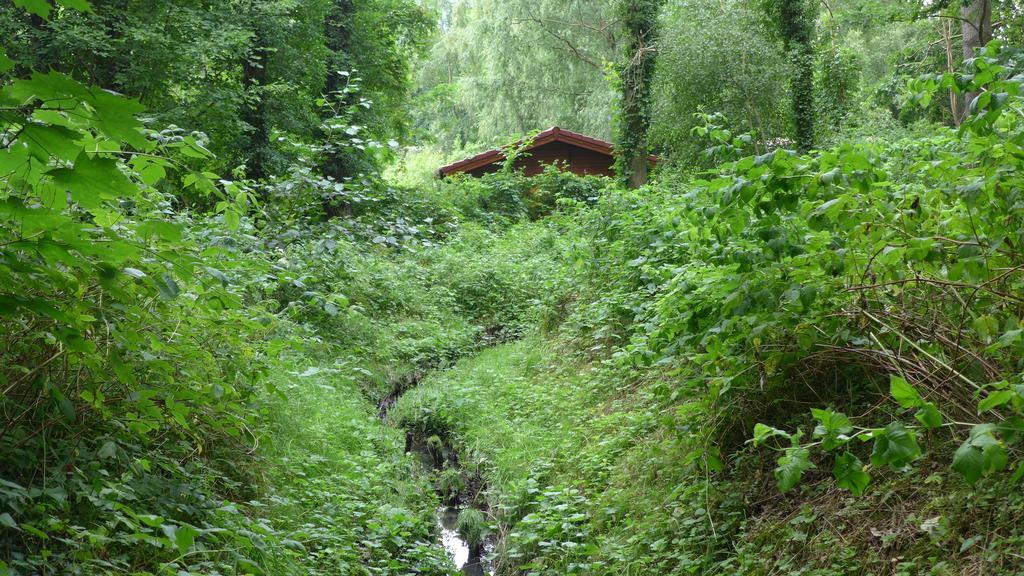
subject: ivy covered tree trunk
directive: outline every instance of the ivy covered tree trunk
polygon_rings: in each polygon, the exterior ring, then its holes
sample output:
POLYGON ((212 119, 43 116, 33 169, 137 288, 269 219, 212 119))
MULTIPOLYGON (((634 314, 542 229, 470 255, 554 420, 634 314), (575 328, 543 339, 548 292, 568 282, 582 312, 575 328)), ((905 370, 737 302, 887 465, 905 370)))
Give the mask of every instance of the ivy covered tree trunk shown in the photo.
MULTIPOLYGON (((342 73, 351 73, 348 58, 352 36, 351 24, 355 11, 354 0, 333 0, 325 18, 325 44, 330 53, 327 59, 326 76, 324 86, 324 98, 329 104, 323 108, 322 122, 330 122, 331 111, 343 106, 342 93, 350 78, 342 73)), ((340 183, 346 176, 350 176, 356 171, 347 156, 338 150, 325 131, 322 144, 326 146, 319 169, 320 173, 340 183)), ((325 214, 330 218, 351 215, 351 206, 346 202, 329 197, 323 197, 322 204, 325 214)))
POLYGON ((796 145, 802 151, 810 150, 815 144, 816 110, 814 100, 814 37, 817 2, 813 0, 773 0, 776 22, 793 68, 793 75, 791 79, 792 112, 796 145))
POLYGON ((346 82, 343 76, 339 75, 338 71, 347 71, 347 56, 350 49, 352 32, 350 28, 355 12, 354 0, 334 0, 327 14, 325 24, 325 36, 326 46, 330 52, 328 59, 325 83, 325 94, 330 95, 340 90, 346 82))
MULTIPOLYGON (((342 72, 349 73, 348 53, 351 47, 352 30, 351 25, 355 12, 354 0, 334 0, 327 14, 325 24, 325 36, 326 46, 330 53, 327 63, 324 93, 327 100, 336 104, 341 92, 350 80, 342 72)), ((352 172, 344 155, 332 150, 326 154, 324 163, 320 168, 320 172, 339 181, 346 176, 350 176, 352 172)))
POLYGON ((248 93, 248 104, 242 113, 242 119, 249 127, 248 144, 247 175, 254 180, 264 180, 268 174, 270 135, 267 116, 267 108, 265 88, 268 82, 267 71, 268 51, 265 31, 258 25, 254 29, 251 51, 247 54, 243 63, 243 84, 248 93))
POLYGON ((620 177, 631 188, 637 188, 647 183, 649 163, 648 133, 650 125, 651 105, 651 91, 655 65, 657 22, 662 0, 622 0, 620 7, 622 19, 628 40, 623 64, 621 70, 621 112, 618 140, 620 156, 618 163, 620 177))
MULTIPOLYGON (((960 10, 963 59, 968 60, 976 57, 981 48, 992 40, 992 6, 990 0, 968 0, 960 10)), ((979 94, 978 92, 970 92, 965 95, 962 115, 968 114, 972 103, 979 94)))

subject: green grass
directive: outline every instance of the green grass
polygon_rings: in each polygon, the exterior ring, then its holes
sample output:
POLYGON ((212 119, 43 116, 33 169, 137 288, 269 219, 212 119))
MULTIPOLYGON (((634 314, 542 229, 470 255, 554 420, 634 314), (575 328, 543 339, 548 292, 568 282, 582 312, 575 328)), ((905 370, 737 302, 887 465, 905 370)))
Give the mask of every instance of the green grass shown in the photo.
POLYGON ((364 397, 351 365, 343 362, 325 366, 301 357, 279 366, 271 378, 277 392, 268 401, 263 451, 268 463, 267 493, 260 498, 269 516, 273 517, 293 547, 303 552, 303 573, 326 575, 419 573, 437 575, 449 574, 454 568, 436 538, 433 513, 438 501, 427 479, 412 458, 404 454, 404 439, 399 431, 382 425, 376 417, 376 407, 364 397))
POLYGON ((610 365, 589 366, 541 336, 533 337, 487 350, 427 379, 400 400, 390 415, 396 424, 417 432, 441 435, 461 452, 464 469, 482 472, 500 537, 498 573, 565 574, 726 574, 826 576, 876 574, 899 576, 943 576, 969 573, 981 566, 997 569, 993 574, 1017 574, 1020 567, 1015 555, 1024 535, 1013 518, 1024 509, 1024 500, 1003 479, 972 489, 943 463, 951 447, 939 439, 932 447, 934 453, 908 474, 877 471, 876 485, 860 499, 834 487, 824 460, 795 494, 779 494, 772 473, 774 455, 742 446, 722 472, 707 472, 700 464, 704 453, 687 441, 687 428, 706 416, 688 402, 660 402, 656 391, 669 376, 656 370, 639 370, 610 365))
POLYGON ((435 373, 399 400, 389 416, 396 425, 426 435, 438 434, 456 443, 462 452, 487 469, 492 490, 502 491, 522 482, 541 463, 551 461, 580 443, 579 433, 571 418, 580 411, 582 389, 563 380, 549 381, 547 385, 538 385, 534 378, 553 369, 551 352, 546 343, 537 337, 488 349, 448 370, 435 373))

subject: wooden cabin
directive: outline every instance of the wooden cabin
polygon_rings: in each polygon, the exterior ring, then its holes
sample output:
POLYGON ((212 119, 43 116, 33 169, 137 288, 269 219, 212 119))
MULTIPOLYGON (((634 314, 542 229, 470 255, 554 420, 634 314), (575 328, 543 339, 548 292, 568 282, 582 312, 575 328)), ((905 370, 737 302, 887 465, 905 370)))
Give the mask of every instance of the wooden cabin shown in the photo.
MULTIPOLYGON (((530 139, 515 160, 514 169, 521 169, 526 176, 533 176, 542 172, 546 165, 556 163, 579 175, 591 175, 614 176, 614 167, 615 160, 612 143, 569 131, 556 127, 538 133, 531 141, 530 139)), ((475 177, 499 171, 506 157, 505 153, 507 149, 522 146, 523 140, 507 147, 488 151, 443 167, 438 170, 438 175, 442 178, 458 173, 465 173, 475 177)), ((657 163, 657 158, 651 154, 650 159, 652 164, 657 163)))

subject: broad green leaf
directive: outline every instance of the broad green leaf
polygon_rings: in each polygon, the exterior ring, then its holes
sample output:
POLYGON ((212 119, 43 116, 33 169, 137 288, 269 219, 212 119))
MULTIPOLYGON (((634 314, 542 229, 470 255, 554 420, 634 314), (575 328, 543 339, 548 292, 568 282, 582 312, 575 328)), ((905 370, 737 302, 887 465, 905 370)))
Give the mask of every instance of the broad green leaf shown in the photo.
POLYGON ((970 432, 969 437, 955 452, 952 467, 959 473, 971 484, 976 483, 982 476, 988 476, 1004 469, 1008 463, 1008 454, 1004 445, 995 435, 997 428, 995 424, 980 424, 973 427, 970 432))
POLYGON ((990 393, 978 403, 978 412, 981 413, 992 410, 1009 402, 1016 394, 1014 390, 1003 390, 990 393))
POLYGON ((225 225, 229 230, 234 231, 238 229, 240 225, 240 214, 236 211, 232 209, 228 209, 223 213, 225 225))
POLYGON ((874 449, 872 454, 871 461, 874 466, 890 465, 893 469, 900 469, 917 459, 922 453, 916 441, 913 432, 904 427, 903 423, 893 422, 883 429, 875 432, 874 437, 874 449))
POLYGON ((974 484, 982 477, 984 469, 984 459, 981 450, 972 446, 969 440, 963 443, 957 450, 954 455, 952 466, 954 470, 961 474, 970 484, 974 484))
POLYGON ((753 440, 754 446, 759 446, 770 437, 779 436, 789 439, 792 435, 782 430, 771 427, 761 423, 757 423, 754 428, 753 440))
POLYGON ((13 0, 14 4, 26 10, 31 13, 39 16, 44 19, 48 19, 51 10, 51 6, 47 0, 13 0))
POLYGON ((812 414, 819 422, 813 432, 814 438, 822 438, 822 446, 826 451, 830 451, 845 443, 850 439, 846 436, 854 430, 852 424, 847 415, 829 410, 817 409, 812 409, 812 414))
POLYGON ((166 168, 162 161, 158 161, 140 156, 137 156, 132 163, 133 167, 137 170, 142 181, 146 184, 152 186, 156 184, 165 178, 167 173, 166 168))
POLYGON ((162 525, 165 521, 163 517, 157 515, 149 514, 140 514, 135 517, 146 525, 150 527, 158 527, 162 525))
POLYGON ((173 277, 166 273, 162 275, 160 280, 156 282, 157 288, 162 296, 167 299, 175 299, 181 291, 173 277))
POLYGON ((336 317, 339 311, 337 306, 333 302, 329 301, 325 301, 323 305, 323 309, 328 315, 332 317, 336 317))
POLYGON ((107 158, 93 157, 83 151, 75 161, 74 169, 58 168, 48 173, 54 180, 68 189, 73 199, 86 208, 98 208, 104 200, 114 200, 135 197, 139 190, 118 168, 115 160, 107 158))
POLYGON ((977 318, 972 322, 972 326, 977 333, 980 340, 986 344, 990 343, 992 337, 999 329, 999 323, 995 318, 989 315, 984 315, 977 318))
POLYGON ((144 111, 145 107, 136 101, 101 90, 91 90, 89 102, 93 109, 93 124, 101 132, 108 137, 118 142, 126 143, 139 150, 146 150, 152 148, 152 144, 148 141, 142 131, 142 125, 136 116, 144 111))
POLYGON ((115 457, 117 453, 117 444, 113 441, 106 441, 97 452, 97 456, 102 459, 111 459, 115 457))
POLYGON ((814 468, 814 464, 810 462, 809 456, 809 452, 806 448, 798 447, 791 447, 786 449, 785 455, 779 458, 777 467, 774 472, 778 487, 780 491, 785 492, 793 488, 799 481, 806 470, 814 468))
POLYGON ((14 66, 15 62, 8 57, 3 49, 0 49, 0 73, 4 73, 10 71, 14 66))
POLYGON ((88 210, 93 216, 93 221, 98 225, 104 228, 109 228, 114 226, 124 220, 124 215, 118 212, 112 211, 97 207, 93 207, 88 210))
POLYGON ((0 149, 0 179, 5 178, 13 174, 22 173, 29 168, 29 162, 30 158, 28 146, 23 142, 19 141, 7 149, 0 149))
POLYGON ((0 526, 12 529, 17 529, 19 524, 14 520, 10 513, 4 513, 0 514, 0 526))
POLYGON ((924 402, 915 415, 915 418, 923 425, 927 428, 931 428, 933 429, 942 426, 942 416, 935 404, 931 402, 924 402))
POLYGON ((851 491, 855 496, 859 496, 870 483, 870 477, 864 469, 863 463, 853 454, 849 452, 845 452, 837 456, 833 470, 837 485, 851 491))
POLYGON ((22 104, 30 104, 37 100, 42 101, 44 107, 48 109, 68 110, 81 108, 81 103, 89 98, 89 90, 83 85, 65 74, 51 71, 45 74, 34 71, 29 78, 17 80, 2 90, 4 94, 22 104))
POLYGON ((993 343, 989 345, 986 349, 987 352, 993 352, 1005 348, 1013 346, 1020 342, 1024 329, 1012 329, 1005 332, 993 343))
POLYGON ((207 272, 209 274, 219 281, 220 281, 223 286, 227 286, 229 284, 229 280, 227 276, 221 271, 215 268, 211 267, 206 267, 205 269, 207 272))
POLYGON ((892 375, 890 379, 890 393, 902 407, 907 408, 917 407, 921 405, 921 398, 917 390, 903 378, 899 376, 892 375))
POLYGON ((178 530, 175 539, 175 544, 179 551, 183 554, 192 548, 196 538, 199 534, 199 531, 189 525, 181 525, 178 530))
POLYGON ((135 268, 129 267, 123 269, 124 273, 129 276, 138 279, 145 278, 146 276, 145 272, 135 268))
POLYGON ((171 524, 164 524, 160 527, 164 533, 177 549, 180 554, 185 554, 192 548, 196 537, 201 533, 192 526, 185 524, 178 526, 171 524))
POLYGON ((54 159, 71 162, 76 160, 82 150, 82 146, 78 142, 81 138, 81 134, 63 127, 55 126, 47 126, 36 124, 26 125, 17 141, 26 143, 29 154, 37 160, 45 164, 54 159))
POLYGON ((158 238, 173 243, 180 242, 182 235, 182 226, 178 224, 162 220, 148 220, 138 225, 136 229, 140 236, 147 240, 154 238, 158 238))

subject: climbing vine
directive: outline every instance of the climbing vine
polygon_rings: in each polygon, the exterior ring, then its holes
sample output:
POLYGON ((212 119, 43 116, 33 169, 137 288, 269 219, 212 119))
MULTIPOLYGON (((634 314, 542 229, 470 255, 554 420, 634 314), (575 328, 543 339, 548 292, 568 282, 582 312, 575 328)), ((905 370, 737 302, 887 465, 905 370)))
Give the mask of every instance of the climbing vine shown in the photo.
POLYGON ((815 145, 815 116, 814 72, 815 66, 814 41, 818 2, 811 0, 766 0, 765 7, 783 43, 792 67, 790 82, 791 98, 791 109, 795 141, 799 150, 806 151, 815 145))
POLYGON ((648 133, 651 121, 652 86, 657 48, 658 20, 662 0, 621 0, 620 15, 628 40, 618 78, 621 94, 621 104, 617 145, 619 149, 618 172, 622 181, 631 188, 636 188, 646 183, 648 170, 648 133))

